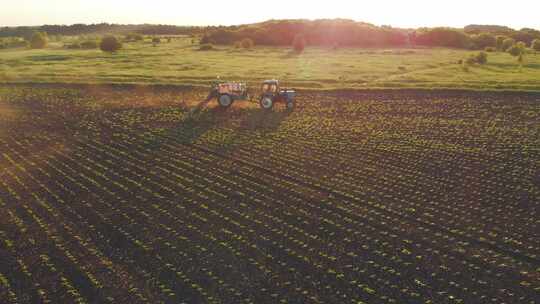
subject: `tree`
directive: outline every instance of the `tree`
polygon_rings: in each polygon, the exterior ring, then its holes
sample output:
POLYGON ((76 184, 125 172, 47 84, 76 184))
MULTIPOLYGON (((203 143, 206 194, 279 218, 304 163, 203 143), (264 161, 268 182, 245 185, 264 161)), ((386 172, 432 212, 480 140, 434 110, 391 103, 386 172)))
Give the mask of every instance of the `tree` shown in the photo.
POLYGON ((47 34, 43 32, 35 32, 32 36, 30 40, 30 47, 33 49, 42 49, 46 47, 48 39, 47 36, 47 34))
POLYGON ((306 43, 304 36, 305 35, 299 34, 295 36, 295 37, 292 44, 293 48, 296 52, 301 53, 304 51, 306 43))
POLYGON ((504 51, 503 46, 505 40, 508 37, 500 35, 496 37, 496 47, 498 51, 504 51))
POLYGON ((540 39, 536 39, 532 41, 531 48, 536 51, 539 52, 540 52, 540 39))
POLYGON ((508 49, 515 45, 515 40, 511 38, 506 38, 503 42, 502 46, 502 50, 504 51, 508 51, 508 49))
POLYGON ((480 33, 482 34, 472 36, 471 38, 473 43, 473 46, 477 49, 484 49, 487 47, 494 47, 498 44, 497 43, 496 37, 490 34, 486 33, 480 33))
POLYGON ((105 36, 101 41, 100 45, 100 49, 105 52, 108 52, 113 53, 117 51, 122 48, 122 45, 115 36, 105 36))
POLYGON ((422 29, 416 33, 416 45, 447 47, 458 48, 469 48, 472 42, 470 37, 462 31, 450 28, 443 28, 439 27, 439 28, 422 29))
POLYGON ((524 56, 526 47, 525 43, 521 42, 518 42, 507 50, 507 52, 511 55, 515 57, 518 57, 518 62, 522 63, 524 59, 524 56))

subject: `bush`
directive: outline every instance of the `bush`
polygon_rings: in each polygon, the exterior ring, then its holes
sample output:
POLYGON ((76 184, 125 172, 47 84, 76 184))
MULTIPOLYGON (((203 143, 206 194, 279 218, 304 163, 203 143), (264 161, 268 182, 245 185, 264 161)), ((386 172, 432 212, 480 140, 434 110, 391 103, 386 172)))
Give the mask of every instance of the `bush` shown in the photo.
POLYGON ((523 53, 524 54, 526 46, 525 45, 523 42, 518 42, 509 48, 507 51, 509 54, 515 57, 522 57, 523 53))
POLYGON ((244 38, 240 43, 242 48, 247 49, 251 49, 254 45, 254 43, 252 39, 248 38, 244 38))
POLYGON ((488 59, 488 54, 485 52, 480 52, 477 54, 472 54, 465 60, 465 64, 467 65, 471 65, 478 64, 483 65, 487 63, 488 59))
POLYGON ((306 43, 304 36, 301 34, 299 34, 295 36, 295 37, 292 44, 294 51, 301 53, 304 51, 306 43))
POLYGON ((475 56, 476 58, 476 62, 481 65, 483 65, 487 63, 488 59, 488 54, 485 52, 480 52, 475 56))
POLYGON ((200 39, 199 43, 202 45, 209 44, 215 43, 214 42, 209 36, 205 35, 200 39))
POLYGON ((154 44, 158 44, 161 43, 161 39, 158 37, 153 37, 152 39, 152 43, 154 44))
POLYGON ((89 40, 81 43, 80 46, 83 49, 97 49, 98 47, 99 46, 97 41, 93 40, 89 40))
POLYGON ((238 41, 234 43, 234 48, 238 49, 242 48, 242 46, 241 41, 238 41))
POLYGON ((540 53, 540 39, 537 39, 533 40, 531 44, 531 48, 536 51, 539 51, 540 53))
POLYGON ((473 65, 477 63, 476 61, 476 57, 475 55, 471 55, 465 60, 465 64, 468 65, 473 65))
POLYGON ((502 46, 502 51, 508 51, 511 47, 515 45, 515 40, 511 38, 507 38, 503 41, 502 46))
POLYGON ((42 49, 46 47, 48 38, 47 39, 47 34, 43 32, 35 32, 32 36, 30 40, 30 47, 33 49, 42 49))
POLYGON ((74 43, 65 45, 65 48, 70 49, 80 49, 81 47, 81 45, 77 42, 74 43))
POLYGON ((101 41, 100 45, 100 49, 105 52, 108 52, 113 53, 117 51, 122 48, 122 45, 115 36, 105 36, 101 41))
POLYGON ((487 47, 483 50, 486 52, 495 52, 498 50, 494 47, 487 47))
POLYGON ((29 42, 25 40, 20 38, 13 37, 11 38, 0 38, 0 49, 16 48, 21 47, 29 47, 29 42))
POLYGON ((130 33, 126 35, 125 38, 126 41, 141 41, 145 38, 140 34, 134 33, 130 33))
POLYGON ((199 48, 200 51, 205 51, 214 50, 214 48, 212 44, 206 43, 208 44, 202 44, 199 48))

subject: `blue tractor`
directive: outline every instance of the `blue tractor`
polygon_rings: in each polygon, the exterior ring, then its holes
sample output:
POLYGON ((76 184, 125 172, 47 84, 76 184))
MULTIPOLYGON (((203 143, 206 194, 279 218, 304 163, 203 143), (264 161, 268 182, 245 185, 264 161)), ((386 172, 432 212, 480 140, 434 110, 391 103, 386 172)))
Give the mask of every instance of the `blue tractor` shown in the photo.
POLYGON ((294 109, 295 105, 295 99, 296 93, 293 89, 280 88, 278 80, 267 80, 263 82, 261 90, 261 95, 259 101, 261 108, 268 110, 272 109, 275 103, 279 102, 283 102, 288 110, 294 109))

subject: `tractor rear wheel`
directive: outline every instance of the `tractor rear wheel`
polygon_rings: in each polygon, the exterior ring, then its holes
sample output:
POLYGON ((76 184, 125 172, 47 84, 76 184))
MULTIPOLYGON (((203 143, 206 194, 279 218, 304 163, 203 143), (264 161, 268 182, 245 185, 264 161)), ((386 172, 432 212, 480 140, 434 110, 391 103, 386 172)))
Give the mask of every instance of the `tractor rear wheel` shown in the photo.
POLYGON ((218 103, 221 107, 226 108, 230 107, 232 105, 233 101, 233 99, 230 95, 226 94, 223 94, 218 96, 218 103))
POLYGON ((273 99, 269 97, 262 97, 260 101, 260 105, 262 109, 268 110, 272 109, 272 108, 274 104, 273 99))

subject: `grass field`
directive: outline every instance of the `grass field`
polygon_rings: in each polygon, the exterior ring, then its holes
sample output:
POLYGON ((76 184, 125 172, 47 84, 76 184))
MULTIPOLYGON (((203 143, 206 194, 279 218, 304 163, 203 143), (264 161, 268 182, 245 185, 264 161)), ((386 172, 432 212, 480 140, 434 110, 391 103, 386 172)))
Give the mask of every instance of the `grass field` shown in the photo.
POLYGON ((288 85, 300 88, 317 88, 321 89, 390 87, 495 89, 518 90, 540 90, 540 54, 528 54, 523 68, 519 66, 516 59, 505 53, 489 53, 489 64, 482 66, 473 66, 466 71, 456 61, 467 58, 473 52, 469 51, 445 49, 365 49, 347 48, 337 49, 308 47, 302 55, 291 53, 289 48, 271 47, 256 47, 251 50, 240 50, 219 45, 215 51, 198 51, 198 45, 191 45, 191 39, 176 39, 169 43, 163 43, 154 48, 150 43, 127 43, 119 54, 109 55, 97 50, 62 50, 62 43, 53 43, 45 50, 0 50, 0 82, 47 82, 178 84, 205 85, 219 76, 223 79, 246 81, 256 83, 263 79, 278 78, 288 85))
MULTIPOLYGON (((211 103, 201 108, 195 106, 206 95, 204 91, 177 91, 167 88, 71 87, 0 86, 0 303, 438 303, 537 303, 540 290, 540 136, 540 107, 538 94, 526 93, 380 91, 376 92, 337 92, 303 91, 294 113, 278 108, 271 112, 262 111, 256 104, 238 103, 224 112, 211 103)), ((97 57, 97 52, 46 51, 29 53, 97 57)), ((152 61, 147 54, 140 68, 148 73, 152 61)), ((152 69, 170 59, 159 54, 152 69)), ((224 56, 226 50, 203 56, 224 56)), ((190 57, 204 55, 186 49, 190 57)), ((376 58, 380 55, 356 55, 360 58, 376 58)), ((310 50, 305 57, 325 51, 310 50)), ((51 69, 67 65, 56 62, 51 69)), ((163 52, 150 47, 148 52, 163 52)))

